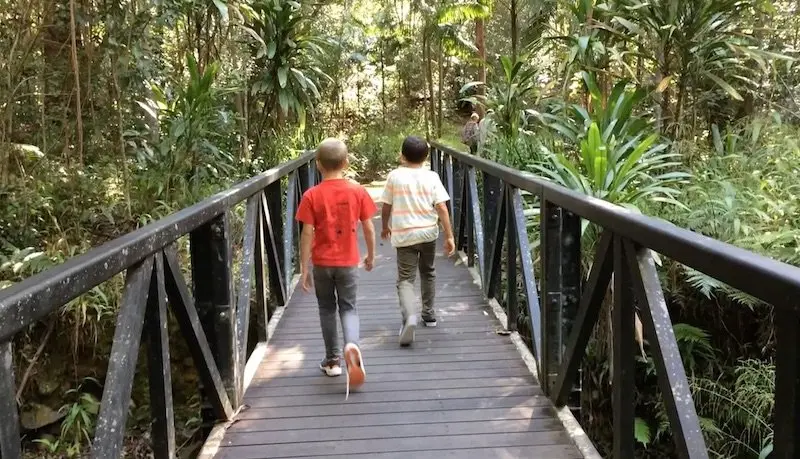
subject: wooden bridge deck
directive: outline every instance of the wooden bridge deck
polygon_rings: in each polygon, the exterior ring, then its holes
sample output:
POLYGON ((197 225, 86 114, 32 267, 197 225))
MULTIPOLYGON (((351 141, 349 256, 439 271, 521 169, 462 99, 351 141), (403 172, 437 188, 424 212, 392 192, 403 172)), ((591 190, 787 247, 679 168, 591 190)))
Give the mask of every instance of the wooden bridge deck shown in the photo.
POLYGON ((245 394, 245 408, 225 433, 214 456, 220 458, 416 458, 581 458, 579 453, 509 337, 496 333, 504 328, 493 314, 467 269, 440 254, 437 259, 437 311, 440 321, 438 328, 418 327, 414 346, 402 349, 396 341, 401 320, 395 286, 396 260, 389 243, 379 244, 376 268, 370 273, 362 271, 358 297, 364 362, 367 373, 367 383, 345 401, 345 376, 329 379, 317 367, 324 353, 314 296, 297 289, 284 311, 262 361, 245 394))

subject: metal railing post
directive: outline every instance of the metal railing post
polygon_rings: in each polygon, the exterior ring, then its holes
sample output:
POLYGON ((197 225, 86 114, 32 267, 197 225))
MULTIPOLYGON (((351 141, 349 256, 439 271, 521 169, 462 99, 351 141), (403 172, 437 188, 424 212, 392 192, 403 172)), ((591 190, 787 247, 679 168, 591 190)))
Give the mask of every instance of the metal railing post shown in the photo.
MULTIPOLYGON (((196 306, 203 330, 207 336, 210 348, 229 398, 233 401, 239 401, 236 387, 235 336, 234 324, 235 306, 231 273, 231 253, 229 220, 227 211, 191 233, 190 241, 192 276, 192 284, 196 306)), ((203 414, 204 422, 215 422, 204 393, 203 414)), ((213 424, 205 426, 210 431, 213 424)))
MULTIPOLYGON (((543 353, 540 357, 544 371, 542 378, 545 392, 550 395, 558 377, 558 372, 580 300, 581 290, 581 222, 579 217, 542 199, 540 218, 541 224, 543 305, 542 310, 542 321, 543 353)), ((571 400, 571 407, 575 408, 579 400, 571 400)))

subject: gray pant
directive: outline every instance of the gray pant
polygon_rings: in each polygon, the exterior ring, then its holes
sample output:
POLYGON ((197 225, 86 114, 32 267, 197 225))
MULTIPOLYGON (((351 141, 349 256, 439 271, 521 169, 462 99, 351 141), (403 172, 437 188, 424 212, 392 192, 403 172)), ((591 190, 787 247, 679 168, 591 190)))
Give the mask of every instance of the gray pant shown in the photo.
POLYGON ((358 267, 332 267, 314 266, 313 275, 315 290, 319 308, 320 323, 326 351, 326 359, 335 358, 341 356, 341 350, 339 346, 337 324, 337 309, 341 322, 344 342, 358 344, 359 340, 360 327, 356 304, 358 277, 358 267))
POLYGON ((408 317, 418 314, 414 289, 414 284, 416 277, 416 271, 419 270, 421 279, 422 313, 423 319, 435 319, 434 307, 435 291, 435 263, 436 241, 431 241, 410 246, 397 248, 397 261, 398 273, 397 288, 404 324, 408 317))

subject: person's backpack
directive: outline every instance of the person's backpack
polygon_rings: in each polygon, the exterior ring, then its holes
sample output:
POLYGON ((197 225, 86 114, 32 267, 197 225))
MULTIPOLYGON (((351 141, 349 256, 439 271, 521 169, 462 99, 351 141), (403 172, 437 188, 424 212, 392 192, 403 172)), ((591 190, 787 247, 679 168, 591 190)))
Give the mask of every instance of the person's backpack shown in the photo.
POLYGON ((477 144, 478 124, 473 122, 468 122, 465 126, 462 133, 462 142, 467 145, 470 146, 477 144))

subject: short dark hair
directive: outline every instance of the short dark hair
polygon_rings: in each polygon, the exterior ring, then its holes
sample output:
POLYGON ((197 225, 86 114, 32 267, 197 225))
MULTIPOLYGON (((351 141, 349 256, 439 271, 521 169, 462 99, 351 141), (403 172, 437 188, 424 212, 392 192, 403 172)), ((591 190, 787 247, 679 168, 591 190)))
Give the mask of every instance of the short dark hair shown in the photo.
POLYGON ((424 140, 415 136, 407 136, 403 143, 401 153, 409 162, 416 164, 423 163, 429 154, 429 144, 424 140))

